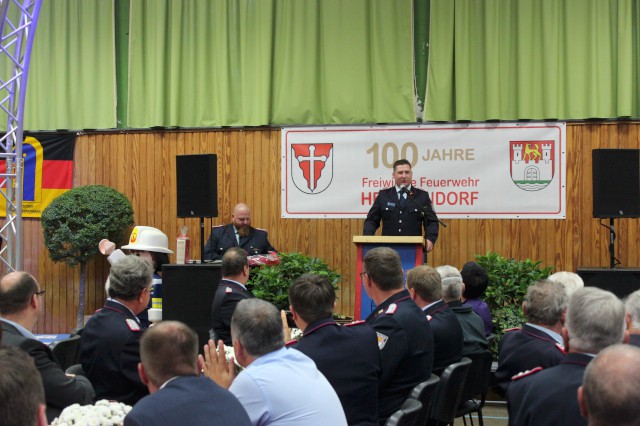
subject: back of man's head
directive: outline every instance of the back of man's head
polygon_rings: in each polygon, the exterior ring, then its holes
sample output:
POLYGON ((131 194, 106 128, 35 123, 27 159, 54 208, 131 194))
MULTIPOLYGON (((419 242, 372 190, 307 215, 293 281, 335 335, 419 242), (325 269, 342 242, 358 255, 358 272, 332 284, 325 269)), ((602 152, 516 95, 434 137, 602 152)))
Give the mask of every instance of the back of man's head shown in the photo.
POLYGON ((636 291, 627 296, 625 303, 626 311, 629 315, 632 323, 632 328, 636 329, 636 330, 640 329, 640 290, 636 290, 636 291))
POLYGON ((563 285, 567 294, 569 297, 577 290, 584 287, 584 283, 581 277, 577 274, 572 272, 566 271, 559 271, 549 276, 548 279, 549 280, 563 285))
POLYGON ((420 265, 408 271, 407 276, 407 288, 414 290, 419 297, 426 302, 430 303, 442 299, 442 285, 440 276, 436 270, 426 265, 420 265))
POLYGON ((556 324, 560 321, 567 308, 568 302, 568 298, 564 288, 561 284, 546 280, 540 280, 531 285, 527 290, 523 307, 526 319, 530 323, 538 325, 551 326, 556 324))
POLYGON ((37 425, 40 411, 44 416, 44 407, 45 401, 44 390, 41 376, 35 366, 33 358, 23 351, 12 347, 0 347, 0 423, 4 426, 14 426, 37 425))
POLYGON ((242 273, 244 269, 244 267, 248 266, 247 254, 243 248, 239 247, 230 247, 224 254, 222 258, 221 271, 223 277, 231 277, 236 276, 242 273))
POLYGON ((163 321, 150 328, 143 334, 140 345, 141 362, 150 381, 158 387, 171 378, 176 376, 197 375, 198 335, 185 324, 177 321, 163 321))
POLYGON ((449 302, 459 300, 461 299, 463 288, 463 279, 459 270, 453 266, 447 265, 436 267, 436 270, 441 277, 442 285, 442 296, 445 302, 449 302))
POLYGON ((631 345, 617 344, 604 349, 586 368, 582 389, 581 402, 583 414, 588 414, 589 425, 608 426, 634 426, 640 424, 640 348, 631 345))
POLYGON ((304 274, 294 281, 294 283, 290 286, 288 294, 290 304, 296 312, 305 322, 309 323, 332 316, 335 301, 336 297, 334 288, 328 279, 323 276, 312 274, 304 274))
POLYGON ((394 290, 401 290, 403 286, 403 273, 401 261, 399 254, 393 249, 386 247, 377 247, 368 251, 364 258, 364 269, 370 278, 380 290, 386 292, 394 290))
POLYGON ((20 271, 7 274, 0 279, 0 315, 4 316, 8 316, 20 313, 28 307, 31 299, 39 290, 38 284, 33 276, 25 272, 20 271))
POLYGON ((238 340, 248 354, 254 357, 259 357, 284 347, 284 336, 282 326, 282 321, 278 309, 270 303, 256 298, 241 300, 237 305, 232 317, 231 326, 231 334, 233 340, 238 340))
POLYGON ((625 306, 613 293, 594 287, 586 287, 575 292, 571 297, 567 311, 565 325, 568 335, 570 352, 581 352, 594 354, 611 345, 623 342, 625 329, 625 306))
POLYGON ((135 255, 128 255, 111 266, 109 277, 109 285, 108 292, 110 297, 127 301, 135 299, 144 289, 150 286, 153 276, 153 268, 151 263, 135 255))
POLYGON ((489 284, 489 277, 487 271, 475 261, 470 261, 465 264, 460 272, 464 283, 465 284, 464 295, 467 299, 474 299, 481 298, 489 284))

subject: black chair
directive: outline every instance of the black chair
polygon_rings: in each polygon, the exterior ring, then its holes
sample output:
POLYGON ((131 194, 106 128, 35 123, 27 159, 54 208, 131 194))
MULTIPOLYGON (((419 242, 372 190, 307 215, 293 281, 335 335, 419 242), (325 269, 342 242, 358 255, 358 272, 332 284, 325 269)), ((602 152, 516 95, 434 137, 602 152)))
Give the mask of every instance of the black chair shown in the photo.
POLYGON ((403 404, 400 409, 393 413, 387 420, 384 425, 387 426, 415 426, 421 411, 422 405, 419 401, 409 397, 403 404))
POLYGON ((456 411, 455 417, 462 417, 466 426, 466 420, 465 416, 468 415, 472 425, 474 424, 471 413, 477 413, 480 426, 483 426, 482 409, 485 403, 491 376, 491 371, 492 357, 490 351, 485 351, 474 354, 466 355, 472 362, 467 375, 467 379, 464 387, 461 402, 456 411))
POLYGON ((410 395, 410 398, 420 401, 422 405, 422 408, 416 422, 416 426, 426 426, 429 419, 429 415, 431 411, 432 404, 440 379, 437 375, 431 373, 431 377, 427 380, 416 385, 413 389, 410 395))
POLYGON ((429 425, 453 424, 455 418, 456 412, 462 398, 462 394, 468 371, 472 363, 469 358, 463 357, 459 362, 449 365, 440 376, 440 382, 433 403, 429 423, 429 425))
POLYGON ((60 364, 63 370, 65 370, 72 365, 79 363, 80 347, 80 343, 81 335, 76 335, 67 339, 54 342, 50 346, 50 348, 60 364))
POLYGON ((81 364, 74 364, 67 368, 65 372, 68 374, 72 374, 86 377, 86 373, 83 369, 81 364))

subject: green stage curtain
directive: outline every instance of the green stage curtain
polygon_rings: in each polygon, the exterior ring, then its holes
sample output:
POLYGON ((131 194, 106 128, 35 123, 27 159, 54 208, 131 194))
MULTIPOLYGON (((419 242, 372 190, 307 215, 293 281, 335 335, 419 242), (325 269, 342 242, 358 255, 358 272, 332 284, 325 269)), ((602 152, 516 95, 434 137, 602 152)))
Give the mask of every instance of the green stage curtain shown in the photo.
POLYGON ((117 127, 116 116, 116 91, 113 4, 111 0, 43 0, 36 32, 28 78, 24 125, 24 130, 87 129, 105 129, 117 127))
POLYGON ((413 63, 412 0, 189 0, 166 2, 154 0, 131 1, 128 114, 127 126, 135 128, 159 126, 171 127, 246 126, 307 124, 341 124, 391 122, 411 122, 416 120, 413 63))
POLYGON ((638 29, 640 20, 638 0, 431 0, 430 42, 426 97, 425 119, 430 121, 548 119, 573 119, 639 117, 640 103, 638 96, 639 78, 640 39, 638 29))

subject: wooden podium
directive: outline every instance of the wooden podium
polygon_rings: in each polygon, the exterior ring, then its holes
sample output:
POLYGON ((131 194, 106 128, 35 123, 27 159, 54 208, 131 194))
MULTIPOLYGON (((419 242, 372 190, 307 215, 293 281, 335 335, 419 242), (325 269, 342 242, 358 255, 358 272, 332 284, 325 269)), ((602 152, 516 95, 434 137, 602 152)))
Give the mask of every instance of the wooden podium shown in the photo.
POLYGON ((423 263, 423 256, 424 238, 421 236, 353 236, 353 243, 357 246, 356 269, 355 302, 354 319, 364 319, 374 310, 375 305, 364 290, 361 273, 364 271, 363 263, 364 257, 370 249, 378 247, 388 247, 398 252, 400 256, 403 269, 405 272, 423 263))

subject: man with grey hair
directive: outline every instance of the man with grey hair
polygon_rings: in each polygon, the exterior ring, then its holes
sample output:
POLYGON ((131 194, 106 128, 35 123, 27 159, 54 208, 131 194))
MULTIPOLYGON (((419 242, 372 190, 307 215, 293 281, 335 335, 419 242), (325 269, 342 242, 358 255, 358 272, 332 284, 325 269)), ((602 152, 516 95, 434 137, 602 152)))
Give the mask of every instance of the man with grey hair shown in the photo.
POLYGON ((148 305, 150 297, 153 269, 151 263, 136 255, 129 255, 112 266, 109 275, 110 284, 108 291, 109 297, 104 306, 89 319, 81 335, 80 361, 87 376, 94 386, 96 393, 96 399, 108 399, 133 405, 148 393, 147 387, 142 383, 138 374, 138 364, 140 360, 140 338, 145 329, 137 317, 148 305))
POLYGON ((195 332, 183 323, 175 321, 163 321, 146 331, 142 338, 140 346, 141 362, 138 366, 141 381, 147 385, 150 394, 139 401, 128 414, 124 421, 124 426, 152 426, 185 424, 191 426, 218 424, 230 426, 249 426, 251 423, 246 412, 235 396, 206 377, 199 377, 201 369, 198 359, 198 338, 195 332))
POLYGON ((247 412, 253 425, 288 424, 315 425, 347 425, 346 418, 338 396, 325 377, 320 373, 311 359, 299 351, 285 348, 281 315, 277 308, 268 302, 256 298, 243 300, 238 303, 232 318, 231 331, 235 356, 238 362, 244 368, 236 378, 233 359, 226 361, 223 344, 219 340, 217 354, 212 340, 204 347, 205 358, 201 360, 205 374, 221 386, 228 389, 236 396, 247 412))
POLYGON ((381 357, 382 373, 379 385, 379 417, 382 422, 400 408, 415 385, 429 379, 432 370, 434 353, 432 329, 424 313, 413 301, 408 291, 403 289, 403 272, 399 254, 393 249, 386 247, 377 247, 368 251, 364 258, 364 271, 362 275, 364 288, 367 294, 377 305, 376 309, 367 317, 366 322, 376 331, 381 357))
POLYGON ((627 314, 627 329, 629 333, 629 343, 635 346, 640 346, 640 290, 638 290, 628 295, 625 301, 625 305, 627 314))
MULTIPOLYGON (((463 333, 462 328, 455 314, 448 306, 443 299, 443 284, 441 280, 441 275, 444 267, 440 267, 436 270, 426 265, 420 265, 410 270, 407 275, 407 288, 412 299, 425 314, 430 324, 433 333, 434 345, 433 373, 439 376, 447 366, 460 360, 462 356, 463 346, 463 333)), ((455 279, 452 277, 447 277, 444 281, 455 279)))
POLYGON ((634 426, 640 424, 640 349, 630 345, 619 344, 611 346, 601 351, 587 367, 584 376, 583 385, 578 388, 578 399, 582 415, 588 420, 588 424, 594 426, 634 426))
POLYGON ((488 349, 489 345, 485 333, 485 326, 482 318, 474 311, 473 306, 464 304, 461 300, 465 290, 465 285, 462 274, 458 269, 452 266, 440 266, 437 270, 442 280, 442 285, 443 299, 457 318, 462 328, 463 340, 462 356, 479 353, 488 349))
POLYGON ((508 388, 507 395, 509 414, 509 424, 521 426, 526 425, 587 425, 586 420, 581 417, 577 396, 578 387, 582 384, 584 372, 588 363, 602 350, 609 346, 627 341, 628 335, 625 329, 625 306, 613 293, 594 287, 587 287, 577 291, 572 295, 567 312, 565 325, 561 331, 568 354, 558 365, 547 369, 538 368, 515 377, 508 388))
POLYGON ((584 283, 581 277, 577 274, 573 272, 565 271, 559 271, 549 276, 548 280, 562 284, 564 287, 568 297, 569 297, 577 290, 584 287, 584 283))
POLYGON ((506 330, 499 344, 499 352, 498 367, 495 373, 498 392, 506 392, 513 376, 517 374, 537 367, 548 368, 559 364, 565 357, 561 332, 563 326, 568 300, 564 287, 560 284, 547 280, 542 280, 535 283, 528 288, 522 308, 527 321, 522 328, 506 330))

